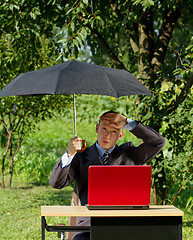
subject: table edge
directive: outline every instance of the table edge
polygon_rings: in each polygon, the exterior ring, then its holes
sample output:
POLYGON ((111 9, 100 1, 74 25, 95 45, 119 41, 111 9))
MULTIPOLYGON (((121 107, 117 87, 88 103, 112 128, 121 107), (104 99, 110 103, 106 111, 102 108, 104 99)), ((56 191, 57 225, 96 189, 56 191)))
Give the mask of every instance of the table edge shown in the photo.
POLYGON ((78 216, 93 217, 113 217, 111 216, 120 217, 145 217, 150 216, 148 217, 171 216, 183 216, 184 212, 172 205, 151 205, 149 209, 145 210, 90 210, 85 206, 41 206, 41 216, 50 217, 74 217, 78 216))

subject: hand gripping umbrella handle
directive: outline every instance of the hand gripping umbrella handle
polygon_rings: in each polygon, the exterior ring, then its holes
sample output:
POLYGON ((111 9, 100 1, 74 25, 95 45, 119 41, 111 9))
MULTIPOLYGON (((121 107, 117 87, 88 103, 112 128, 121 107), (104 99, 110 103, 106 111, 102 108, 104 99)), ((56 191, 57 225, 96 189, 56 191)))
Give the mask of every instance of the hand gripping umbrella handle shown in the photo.
POLYGON ((84 140, 82 140, 82 146, 81 150, 76 151, 79 153, 80 153, 84 152, 86 148, 86 141, 84 140))

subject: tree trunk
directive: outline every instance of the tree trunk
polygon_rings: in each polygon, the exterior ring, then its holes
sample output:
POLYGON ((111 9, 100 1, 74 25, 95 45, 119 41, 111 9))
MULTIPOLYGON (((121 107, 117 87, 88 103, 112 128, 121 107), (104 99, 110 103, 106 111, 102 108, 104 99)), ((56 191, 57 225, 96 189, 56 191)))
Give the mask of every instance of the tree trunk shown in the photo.
POLYGON ((9 154, 10 156, 10 164, 9 175, 8 184, 8 188, 12 187, 11 186, 13 173, 13 162, 14 156, 12 152, 12 139, 10 142, 10 150, 9 148, 10 152, 9 154))
POLYGON ((4 175, 4 166, 5 162, 5 158, 3 155, 2 159, 2 163, 1 174, 1 188, 5 188, 4 175))
POLYGON ((17 141, 17 146, 14 152, 13 153, 12 142, 11 140, 10 145, 10 168, 9 173, 8 186, 10 189, 12 182, 13 174, 14 162, 14 158, 17 154, 20 148, 22 140, 22 137, 21 139, 19 135, 17 141))
POLYGON ((4 188, 5 188, 4 173, 5 163, 5 159, 7 155, 8 151, 10 147, 12 132, 9 132, 7 135, 7 143, 5 152, 2 157, 2 162, 1 177, 1 187, 4 188))
POLYGON ((13 157, 14 159, 13 155, 10 159, 10 169, 9 173, 8 186, 10 188, 12 183, 13 171, 13 157))

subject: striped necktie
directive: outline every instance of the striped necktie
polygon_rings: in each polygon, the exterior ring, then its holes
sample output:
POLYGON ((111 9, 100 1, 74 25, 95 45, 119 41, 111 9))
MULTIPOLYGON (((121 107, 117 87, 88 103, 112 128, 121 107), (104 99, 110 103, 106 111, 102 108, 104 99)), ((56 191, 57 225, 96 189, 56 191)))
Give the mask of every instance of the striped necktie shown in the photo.
POLYGON ((110 154, 109 154, 107 150, 103 155, 102 157, 102 161, 105 166, 108 162, 108 158, 110 154))

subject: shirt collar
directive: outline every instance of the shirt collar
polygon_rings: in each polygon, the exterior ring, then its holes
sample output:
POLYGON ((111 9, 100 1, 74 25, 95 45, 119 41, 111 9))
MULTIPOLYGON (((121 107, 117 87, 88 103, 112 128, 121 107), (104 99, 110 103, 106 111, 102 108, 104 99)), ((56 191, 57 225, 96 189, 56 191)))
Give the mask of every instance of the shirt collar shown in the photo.
POLYGON ((96 142, 96 146, 100 157, 101 159, 102 157, 106 151, 108 151, 109 154, 114 150, 115 146, 114 146, 111 148, 107 150, 105 149, 101 147, 98 143, 99 142, 96 142))

